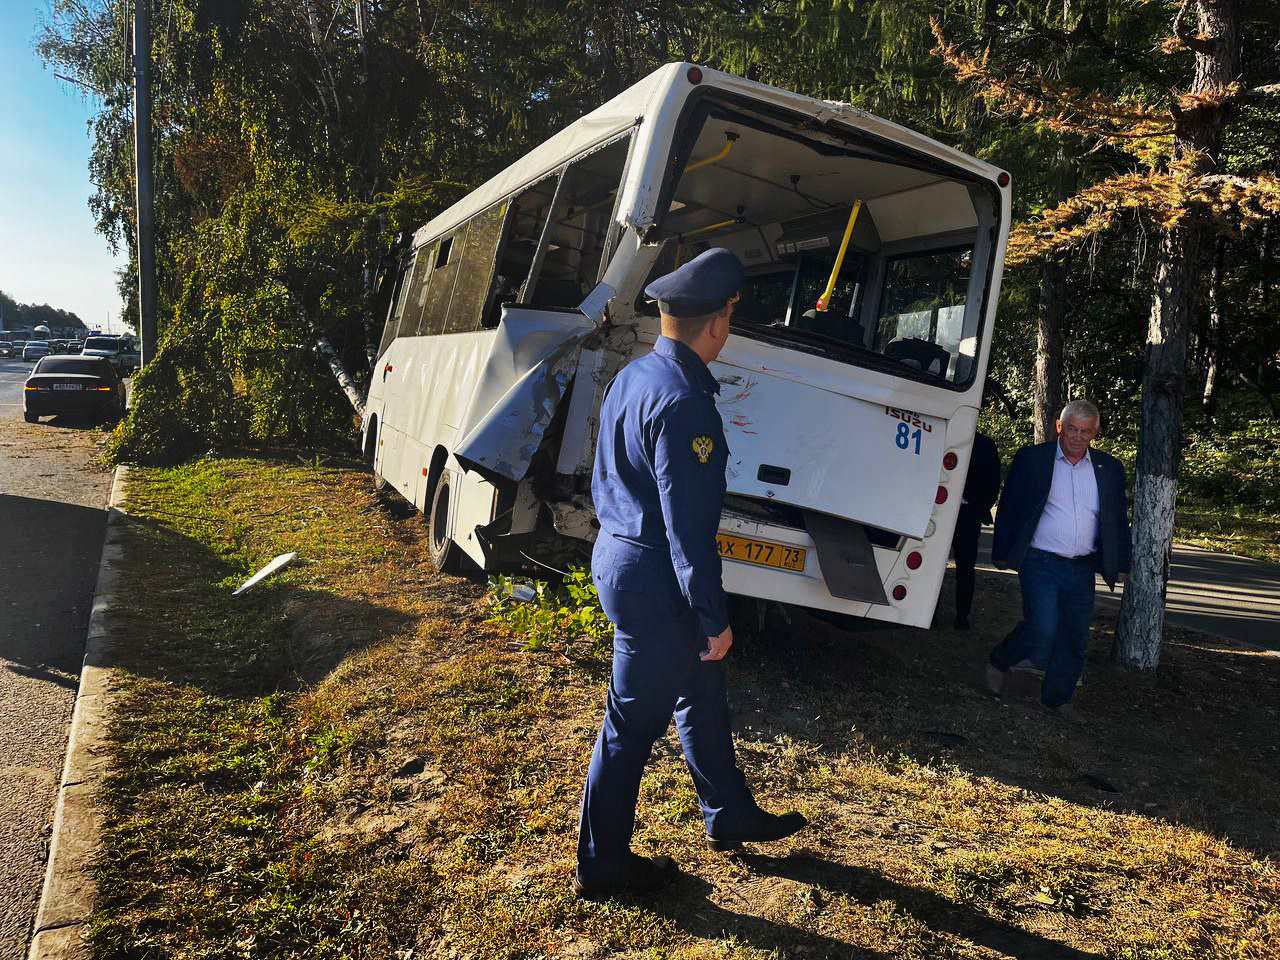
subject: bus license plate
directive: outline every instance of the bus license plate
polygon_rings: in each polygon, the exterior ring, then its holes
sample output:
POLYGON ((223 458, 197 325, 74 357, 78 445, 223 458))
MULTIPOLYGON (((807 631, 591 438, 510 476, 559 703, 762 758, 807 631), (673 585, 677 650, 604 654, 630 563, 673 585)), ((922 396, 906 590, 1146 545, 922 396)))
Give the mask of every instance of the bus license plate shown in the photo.
POLYGON ((806 549, 778 543, 718 533, 717 538, 721 558, 794 571, 804 571, 806 549))

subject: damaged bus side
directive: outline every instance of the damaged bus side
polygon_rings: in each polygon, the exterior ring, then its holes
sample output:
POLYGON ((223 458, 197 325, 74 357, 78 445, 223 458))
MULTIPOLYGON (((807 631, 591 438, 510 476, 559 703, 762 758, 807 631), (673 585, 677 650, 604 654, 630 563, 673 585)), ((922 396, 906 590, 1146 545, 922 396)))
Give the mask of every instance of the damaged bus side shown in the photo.
POLYGON ((468 561, 487 570, 588 560, 596 529, 589 484, 603 387, 624 364, 650 350, 659 332, 656 311, 641 294, 647 282, 713 245, 734 249, 749 270, 728 343, 711 370, 723 386, 718 400, 729 448, 728 493, 719 533, 725 588, 732 593, 920 626, 930 623, 949 551, 985 376, 1009 218, 1008 174, 845 104, 820 101, 688 64, 669 64, 547 141, 419 230, 401 268, 367 403, 363 444, 372 468, 428 515, 433 556, 446 569, 468 561))

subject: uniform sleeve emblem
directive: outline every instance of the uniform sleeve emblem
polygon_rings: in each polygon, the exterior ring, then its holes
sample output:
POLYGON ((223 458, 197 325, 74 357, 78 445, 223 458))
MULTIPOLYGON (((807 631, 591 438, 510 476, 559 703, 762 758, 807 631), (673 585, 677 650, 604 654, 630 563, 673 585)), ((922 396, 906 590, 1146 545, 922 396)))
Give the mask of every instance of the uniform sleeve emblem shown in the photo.
POLYGON ((708 463, 714 448, 714 443, 711 437, 705 434, 696 435, 692 440, 692 448, 694 455, 700 464, 704 465, 708 463))

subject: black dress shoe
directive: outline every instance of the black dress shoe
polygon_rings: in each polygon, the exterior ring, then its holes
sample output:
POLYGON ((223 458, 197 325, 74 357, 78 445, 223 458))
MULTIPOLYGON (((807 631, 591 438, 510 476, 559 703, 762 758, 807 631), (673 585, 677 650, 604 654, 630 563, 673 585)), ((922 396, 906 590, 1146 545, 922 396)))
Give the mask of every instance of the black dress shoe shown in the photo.
POLYGON ((604 899, 621 893, 645 893, 657 890, 671 883, 680 873, 671 857, 663 856, 648 858, 631 853, 628 863, 619 874, 605 881, 584 882, 580 874, 575 873, 573 886, 576 895, 583 899, 593 900, 604 899))
POLYGON ((782 839, 795 833, 806 826, 808 822, 804 816, 798 812, 791 812, 780 815, 771 814, 761 811, 744 830, 729 835, 714 837, 708 835, 708 845, 712 850, 721 852, 741 849, 744 843, 768 842, 782 839))

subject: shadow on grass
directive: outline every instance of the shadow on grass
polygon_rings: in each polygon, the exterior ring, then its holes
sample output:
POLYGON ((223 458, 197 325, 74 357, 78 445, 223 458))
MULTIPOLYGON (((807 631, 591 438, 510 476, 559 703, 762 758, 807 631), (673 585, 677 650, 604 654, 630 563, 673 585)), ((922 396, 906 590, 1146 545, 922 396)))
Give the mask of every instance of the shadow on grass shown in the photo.
MULTIPOLYGON (((767 744, 781 733, 830 755, 842 754, 856 739, 881 755, 924 763, 942 762, 1025 789, 1074 802, 1178 822, 1264 854, 1280 851, 1280 801, 1271 786, 1280 755, 1280 659, 1172 628, 1167 631, 1161 667, 1153 677, 1113 669, 1108 655, 1114 631, 1114 614, 1103 614, 1095 624, 1083 684, 1074 701, 1081 723, 1067 724, 1039 709, 1038 680, 1012 675, 1003 700, 994 700, 981 688, 980 675, 989 649, 1019 618, 1017 583, 1011 578, 980 574, 975 630, 847 629, 794 609, 787 635, 776 633, 751 645, 730 672, 737 736, 767 744)), ((938 606, 938 619, 950 622, 950 573, 938 606)))
MULTIPOLYGON (((1101 954, 1080 950, 997 919, 917 887, 902 885, 868 869, 835 862, 809 854, 795 854, 782 858, 742 853, 736 858, 756 876, 782 878, 831 895, 843 895, 867 907, 889 900, 916 922, 926 925, 931 935, 948 934, 1008 956, 1037 958, 1041 960, 1086 960, 1101 954)), ((698 877, 684 873, 668 893, 645 900, 645 906, 688 935, 713 942, 729 934, 759 951, 833 958, 876 958, 896 955, 862 947, 786 922, 777 922, 751 913, 734 911, 712 901, 713 885, 698 877)))
POLYGON ((865 868, 843 864, 807 854, 795 854, 782 858, 747 854, 741 860, 757 874, 785 878, 837 894, 843 894, 868 907, 882 900, 891 900, 935 933, 943 932, 968 940, 1003 955, 1015 957, 1034 957, 1040 960, 1081 960, 1102 955, 1077 949, 989 916, 917 887, 903 885, 865 868))
POLYGON ((320 680, 350 654, 406 630, 417 619, 402 611, 290 584, 280 573, 237 597, 231 594, 251 573, 204 543, 184 535, 158 519, 131 514, 122 525, 123 569, 131 601, 111 609, 106 621, 116 642, 105 649, 103 659, 134 674, 192 686, 216 696, 254 696, 297 688, 320 680))

